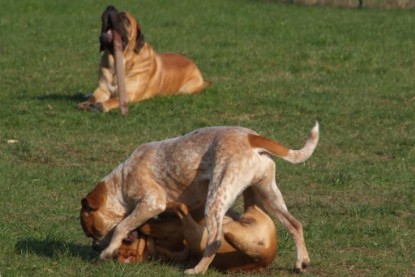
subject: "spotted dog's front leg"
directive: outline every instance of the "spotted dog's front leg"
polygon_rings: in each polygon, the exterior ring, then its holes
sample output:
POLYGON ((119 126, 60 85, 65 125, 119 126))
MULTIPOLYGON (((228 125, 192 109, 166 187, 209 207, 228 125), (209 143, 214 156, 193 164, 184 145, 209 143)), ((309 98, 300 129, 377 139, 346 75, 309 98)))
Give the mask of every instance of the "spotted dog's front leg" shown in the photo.
POLYGON ((100 260, 106 260, 111 259, 117 255, 118 250, 122 243, 122 240, 127 237, 129 233, 148 220, 164 211, 166 207, 166 200, 163 194, 154 195, 150 195, 140 201, 136 207, 131 214, 130 214, 117 225, 114 232, 110 243, 106 249, 100 254, 100 260))

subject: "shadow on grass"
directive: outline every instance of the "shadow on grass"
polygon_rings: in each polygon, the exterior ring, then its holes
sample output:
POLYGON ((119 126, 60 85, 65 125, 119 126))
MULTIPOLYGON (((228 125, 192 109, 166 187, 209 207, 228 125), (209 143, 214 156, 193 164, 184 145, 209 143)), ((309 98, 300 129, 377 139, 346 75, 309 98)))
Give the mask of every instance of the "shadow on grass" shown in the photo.
POLYGON ((51 93, 49 94, 38 96, 35 97, 36 100, 51 101, 69 101, 79 103, 77 102, 85 101, 87 98, 86 94, 78 93, 71 95, 62 94, 56 93, 51 93))
POLYGON ((98 256, 96 252, 90 247, 83 245, 75 243, 56 240, 44 239, 46 240, 30 239, 23 239, 25 240, 20 240, 16 243, 15 248, 18 254, 34 254, 39 256, 48 258, 53 259, 58 258, 65 255, 69 255, 73 257, 77 257, 85 261, 90 262, 96 261, 98 256))
MULTIPOLYGON (((75 243, 47 239, 43 240, 33 239, 27 239, 23 240, 19 240, 15 246, 16 252, 21 255, 26 254, 33 254, 51 259, 58 259, 63 256, 68 255, 73 257, 77 257, 86 262, 98 264, 100 263, 97 252, 90 247, 75 243)), ((182 263, 170 261, 161 261, 157 260, 157 262, 167 265, 175 267, 180 270, 184 270, 197 264, 198 260, 194 259, 186 263, 182 263)), ((294 274, 299 273, 293 268, 289 268, 277 266, 266 269, 263 273, 267 275, 273 275, 284 272, 288 274, 294 274)))

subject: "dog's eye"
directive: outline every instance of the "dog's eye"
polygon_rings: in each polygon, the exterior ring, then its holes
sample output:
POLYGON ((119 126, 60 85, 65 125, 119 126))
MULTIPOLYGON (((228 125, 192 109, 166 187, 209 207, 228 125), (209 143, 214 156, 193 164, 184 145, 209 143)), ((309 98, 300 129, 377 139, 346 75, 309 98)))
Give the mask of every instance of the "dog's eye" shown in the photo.
POLYGON ((125 27, 126 25, 126 27, 128 30, 131 25, 131 23, 127 16, 123 16, 122 19, 122 23, 125 27))
POLYGON ((131 24, 129 20, 126 18, 122 21, 124 21, 123 25, 126 26, 127 29, 130 29, 131 24))

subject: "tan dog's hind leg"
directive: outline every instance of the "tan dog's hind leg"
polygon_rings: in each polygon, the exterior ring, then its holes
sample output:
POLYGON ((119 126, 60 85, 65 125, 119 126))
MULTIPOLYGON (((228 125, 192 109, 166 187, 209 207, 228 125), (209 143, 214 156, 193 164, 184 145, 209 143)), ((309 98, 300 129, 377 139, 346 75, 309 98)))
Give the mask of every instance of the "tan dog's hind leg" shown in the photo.
POLYGON ((303 228, 301 223, 289 213, 283 198, 282 194, 278 188, 275 179, 275 164, 270 158, 268 164, 268 169, 262 181, 254 185, 254 188, 260 197, 267 210, 273 214, 288 230, 294 241, 297 250, 296 269, 301 272, 305 270, 309 266, 310 262, 303 235, 303 228))
MULTIPOLYGON (((266 237, 267 234, 260 234, 263 232, 269 230, 262 230, 258 225, 257 218, 252 217, 246 221, 250 223, 242 223, 238 221, 232 221, 226 224, 223 229, 224 237, 229 244, 240 252, 245 254, 252 258, 260 258, 265 247, 268 247, 269 241, 265 241, 261 238, 266 237), (258 239, 260 236, 261 240, 258 239)), ((262 218, 258 218, 260 220, 262 218)))
POLYGON ((211 85, 211 81, 195 80, 195 81, 191 81, 185 84, 180 90, 181 93, 188 94, 198 94, 211 85))
POLYGON ((116 255, 117 252, 122 243, 122 241, 131 231, 135 229, 146 221, 164 211, 166 207, 166 199, 164 194, 161 188, 158 188, 158 185, 153 185, 153 189, 148 189, 145 196, 137 202, 139 203, 132 212, 117 225, 114 231, 111 241, 109 245, 100 255, 100 259, 104 260, 109 259, 116 255))

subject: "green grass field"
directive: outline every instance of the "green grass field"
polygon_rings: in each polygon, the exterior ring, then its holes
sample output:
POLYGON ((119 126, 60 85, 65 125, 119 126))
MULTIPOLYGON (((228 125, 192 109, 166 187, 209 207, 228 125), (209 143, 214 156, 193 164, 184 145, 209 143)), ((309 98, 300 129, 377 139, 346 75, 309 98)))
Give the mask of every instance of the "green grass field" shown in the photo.
MULTIPOLYGON (((277 179, 291 213, 303 223, 312 266, 304 276, 414 276, 415 272, 415 59, 415 10, 345 9, 288 5, 258 0, 164 1, 160 0, 120 1, 114 5, 135 15, 141 23, 146 39, 159 52, 168 51, 181 52, 196 61, 205 77, 214 84, 200 95, 157 98, 129 106, 129 117, 123 118, 118 111, 102 114, 78 111, 75 105, 96 87, 99 52, 100 16, 108 1, 4 1, 0 13, 0 202, 0 276, 182 276, 183 266, 154 261, 139 265, 123 265, 115 263, 94 264, 99 254, 90 249, 90 241, 84 236, 79 223, 80 200, 103 177, 128 156, 139 144, 184 134, 196 128, 215 125, 241 125, 278 140, 293 148, 301 147, 309 130, 317 119, 321 126, 321 139, 314 155, 306 164, 292 165, 277 159, 277 179), (12 139, 18 143, 8 143, 12 139)), ((278 222, 279 255, 264 274, 279 276, 294 276, 295 249, 287 230, 278 222)), ((210 268, 208 276, 220 275, 210 268)))

